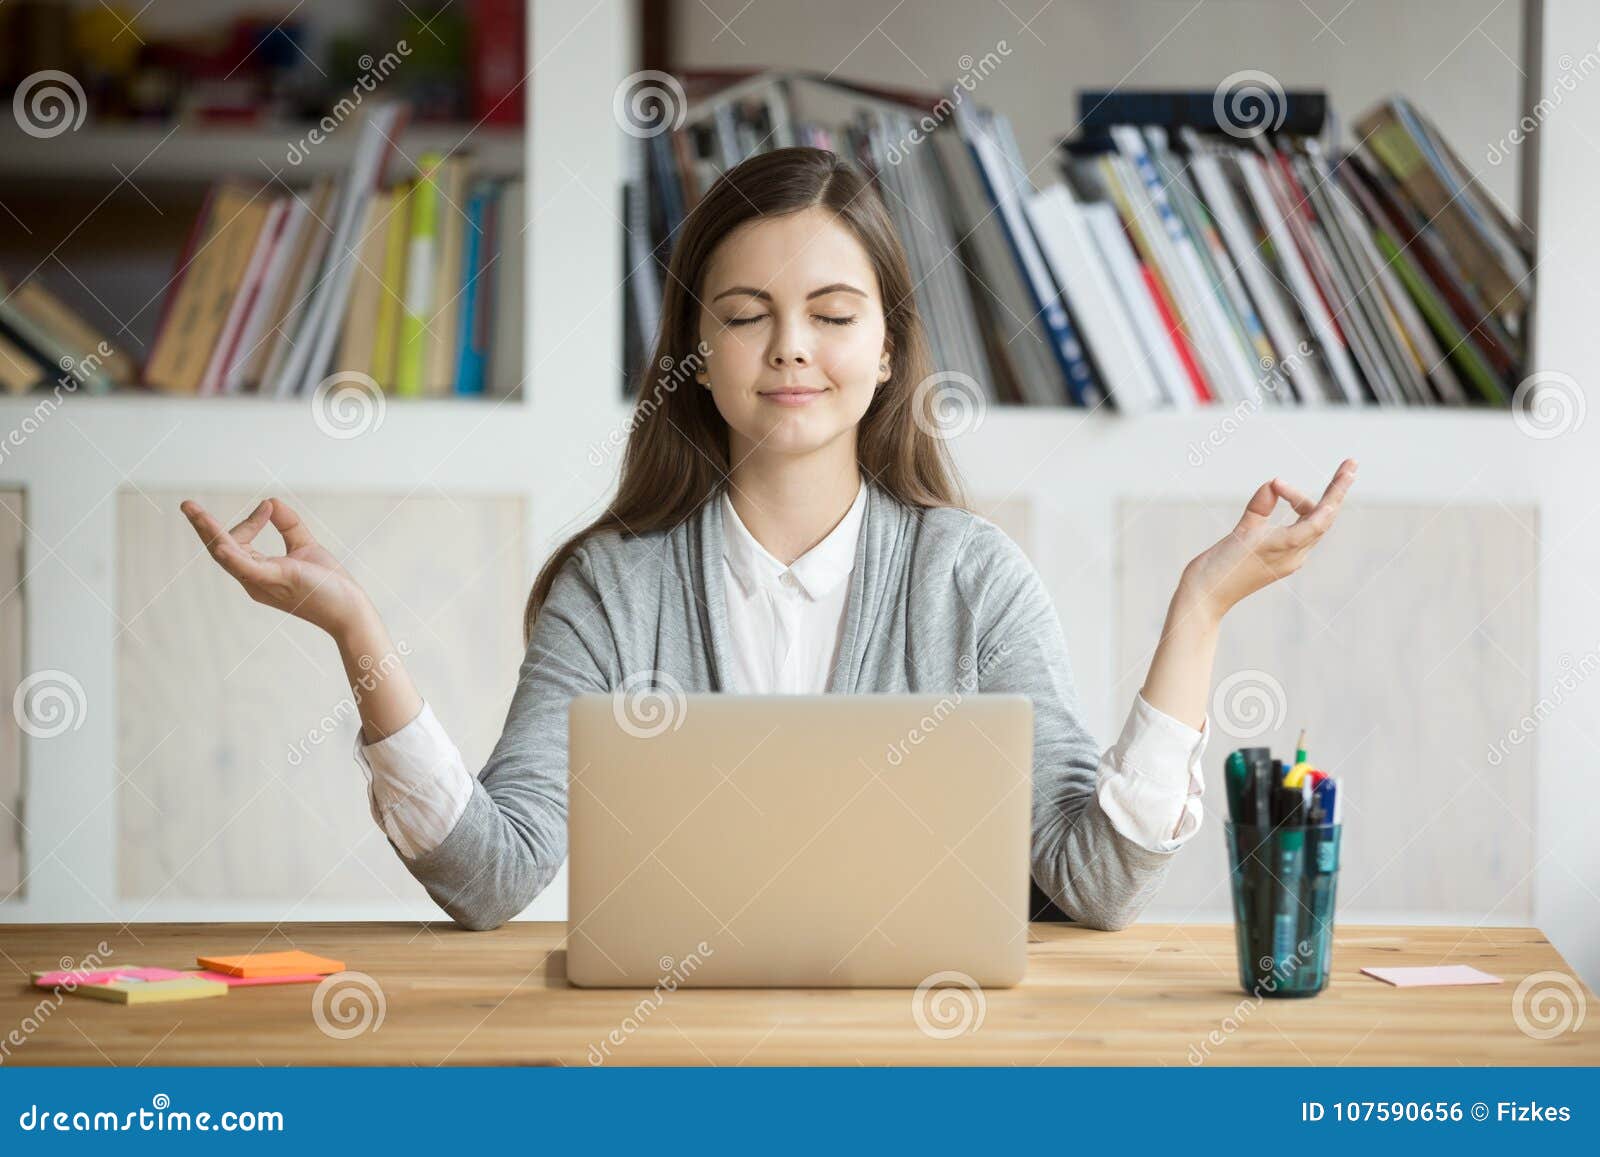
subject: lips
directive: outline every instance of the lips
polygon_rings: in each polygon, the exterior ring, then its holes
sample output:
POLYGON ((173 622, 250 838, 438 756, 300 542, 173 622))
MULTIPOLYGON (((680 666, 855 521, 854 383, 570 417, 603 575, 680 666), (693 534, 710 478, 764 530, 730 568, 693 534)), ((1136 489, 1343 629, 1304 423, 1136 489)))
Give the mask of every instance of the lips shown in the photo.
POLYGON ((821 389, 798 387, 787 387, 769 391, 761 391, 760 396, 775 404, 790 406, 803 406, 820 397, 826 392, 821 389))

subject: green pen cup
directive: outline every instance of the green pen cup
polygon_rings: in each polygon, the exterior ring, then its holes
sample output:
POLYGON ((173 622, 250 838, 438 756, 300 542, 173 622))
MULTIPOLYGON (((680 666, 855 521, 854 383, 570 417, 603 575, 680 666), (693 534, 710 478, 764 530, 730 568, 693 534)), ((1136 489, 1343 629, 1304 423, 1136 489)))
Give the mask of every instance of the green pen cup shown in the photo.
POLYGON ((1315 996, 1329 983, 1341 830, 1341 824, 1259 826, 1223 824, 1228 847, 1240 985, 1246 993, 1263 998, 1295 998, 1315 996))

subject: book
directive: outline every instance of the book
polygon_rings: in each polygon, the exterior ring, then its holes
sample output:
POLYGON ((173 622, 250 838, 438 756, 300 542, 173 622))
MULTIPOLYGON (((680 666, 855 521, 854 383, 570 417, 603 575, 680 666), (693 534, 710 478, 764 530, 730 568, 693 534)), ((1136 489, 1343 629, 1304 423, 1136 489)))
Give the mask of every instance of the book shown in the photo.
POLYGON ((429 364, 428 345, 434 338, 430 325, 434 314, 435 270, 438 216, 438 170, 444 159, 441 154, 430 152, 419 157, 419 173, 409 198, 409 233, 407 241, 406 275, 395 360, 396 394, 415 397, 424 393, 425 369, 429 364))
POLYGON ((234 366, 244 360, 249 351, 238 344, 257 297, 261 294, 263 279, 273 251, 278 243, 287 213, 287 198, 275 197, 267 201, 267 211, 219 332, 196 391, 202 394, 213 394, 221 391, 234 366))
POLYGON ((362 374, 377 380, 373 370, 379 312, 382 307, 384 262, 389 230, 389 220, 394 210, 395 198, 392 191, 379 191, 370 198, 358 232, 359 242, 348 307, 334 364, 335 371, 362 374))
POLYGON ((282 397, 309 391, 325 376, 348 302, 358 231, 369 197, 381 184, 385 165, 408 114, 406 106, 392 102, 379 102, 366 106, 352 160, 342 182, 332 234, 310 298, 289 349, 273 380, 263 384, 263 390, 282 397))
POLYGON ((144 384, 165 392, 193 394, 199 391, 220 338, 232 315, 235 296, 248 269, 260 233, 269 216, 270 202, 258 191, 227 181, 211 198, 200 243, 175 275, 176 292, 160 323, 144 372, 144 384))
POLYGON ((69 378, 90 392, 101 394, 135 379, 131 358, 49 290, 37 276, 13 286, 0 276, 0 335, 7 338, 10 381, 22 381, 35 371, 35 384, 40 377, 69 378))
POLYGON ((1066 186, 1059 184, 1031 195, 1025 203, 1029 219, 1046 260, 1072 306, 1099 366, 1116 409, 1131 414, 1150 410, 1163 403, 1166 397, 1154 374, 1126 311, 1097 253, 1077 203, 1066 186))
POLYGON ((383 224, 385 235, 377 313, 370 356, 371 374, 385 392, 393 392, 397 389, 396 369, 405 280, 412 198, 416 182, 407 180, 401 182, 392 190, 390 211, 383 224))
POLYGON ((428 320, 427 362, 424 368, 423 392, 433 395, 453 393, 459 354, 457 334, 464 280, 462 276, 467 220, 468 165, 465 156, 451 154, 442 161, 436 175, 436 255, 433 286, 430 295, 432 312, 428 320))
POLYGON ((483 183, 473 189, 467 205, 467 223, 462 268, 461 308, 456 343, 456 365, 453 377, 455 393, 478 394, 483 392, 487 333, 484 308, 489 304, 483 277, 489 267, 485 262, 487 234, 487 207, 494 194, 492 184, 483 183))

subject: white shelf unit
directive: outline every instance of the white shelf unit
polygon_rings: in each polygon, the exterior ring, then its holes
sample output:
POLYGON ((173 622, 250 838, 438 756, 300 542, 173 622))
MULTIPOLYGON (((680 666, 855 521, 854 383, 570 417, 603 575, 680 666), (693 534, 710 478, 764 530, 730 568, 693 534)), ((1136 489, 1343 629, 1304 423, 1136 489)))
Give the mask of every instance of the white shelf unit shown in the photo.
MULTIPOLYGON (((77 673, 93 706, 81 731, 26 747, 30 876, 26 898, 0 905, 0 921, 85 921, 129 917, 140 905, 117 900, 111 809, 84 814, 83 802, 113 791, 115 539, 110 487, 265 487, 271 472, 295 487, 525 494, 529 575, 561 536, 595 511, 614 482, 616 454, 596 467, 587 452, 628 420, 618 394, 621 309, 618 211, 627 139, 612 120, 613 94, 634 67, 632 5, 622 0, 577 6, 539 0, 531 5, 526 266, 525 399, 509 403, 390 402, 379 430, 344 442, 318 434, 306 399, 294 402, 153 398, 74 399, 0 460, 0 486, 25 489, 29 522, 26 669, 61 668, 77 673), (60 835, 82 826, 93 833, 99 857, 57 872, 47 858, 60 835)), ((1114 664, 1111 566, 1061 567, 1076 546, 1053 529, 1059 517, 1079 541, 1110 542, 1118 502, 1162 496, 1239 500, 1274 473, 1313 486, 1346 454, 1361 459, 1360 502, 1484 501, 1538 507, 1541 545, 1538 686, 1550 686, 1560 652, 1593 649, 1600 633, 1600 519, 1595 518, 1600 419, 1550 442, 1528 438, 1507 412, 1300 409, 1251 413, 1195 468, 1189 450, 1225 424, 1227 409, 1129 419, 1081 411, 990 408, 980 428, 954 443, 969 493, 1033 498, 1052 523, 1039 532, 1041 570, 1051 578, 1092 726, 1102 735, 1121 717, 1107 690, 1114 664)), ((1600 166, 1587 125, 1600 122, 1600 87, 1579 86, 1541 127, 1538 196, 1540 303, 1534 336, 1541 367, 1576 374, 1592 410, 1600 407, 1593 384, 1582 376, 1598 359, 1600 231, 1590 205, 1600 166)), ((1600 972, 1600 843, 1587 832, 1600 730, 1600 685, 1586 687, 1538 732, 1539 853, 1534 920, 1591 984, 1600 972)), ((1535 75, 1558 75, 1561 54, 1600 42, 1600 11, 1575 0, 1551 0, 1528 58, 1535 75)), ((143 919, 278 917, 262 905, 167 904, 148 908, 143 919)), ((295 918, 436 917, 425 898, 412 905, 296 909, 295 918)), ((18 429, 37 399, 0 399, 0 430, 18 429)), ((548 919, 564 915, 566 898, 553 888, 527 914, 548 919)))
MULTIPOLYGON (((317 176, 343 172, 351 159, 354 133, 335 131, 319 143, 301 146, 303 159, 291 158, 291 146, 302 141, 310 126, 233 128, 158 124, 87 124, 76 131, 45 138, 30 136, 9 119, 0 130, 0 180, 35 179, 66 179, 117 182, 121 173, 137 183, 149 181, 207 181, 229 176, 266 180, 274 174, 317 176)), ((413 159, 430 149, 445 153, 471 149, 478 172, 496 176, 520 172, 524 157, 525 135, 521 130, 453 123, 423 123, 408 126, 398 142, 413 159)))

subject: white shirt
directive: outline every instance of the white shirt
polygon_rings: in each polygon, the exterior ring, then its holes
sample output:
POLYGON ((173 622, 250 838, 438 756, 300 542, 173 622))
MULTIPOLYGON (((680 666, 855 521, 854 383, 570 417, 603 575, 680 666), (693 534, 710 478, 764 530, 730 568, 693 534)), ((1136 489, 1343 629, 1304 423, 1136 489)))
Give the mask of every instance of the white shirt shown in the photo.
MULTIPOLYGON (((771 554, 745 528, 724 491, 722 506, 727 610, 734 653, 731 682, 738 693, 824 693, 837 653, 867 491, 863 484, 849 510, 824 539, 787 567, 771 554)), ((1202 817, 1201 759, 1210 728, 1196 730, 1156 709, 1137 694, 1118 741, 1102 755, 1097 774, 1097 797, 1114 828, 1149 851, 1171 852, 1195 835, 1202 817)), ((449 835, 470 799, 472 778, 456 748, 425 701, 416 718, 375 744, 363 744, 358 729, 354 756, 368 778, 371 813, 404 855, 414 858, 434 849, 449 835)))

